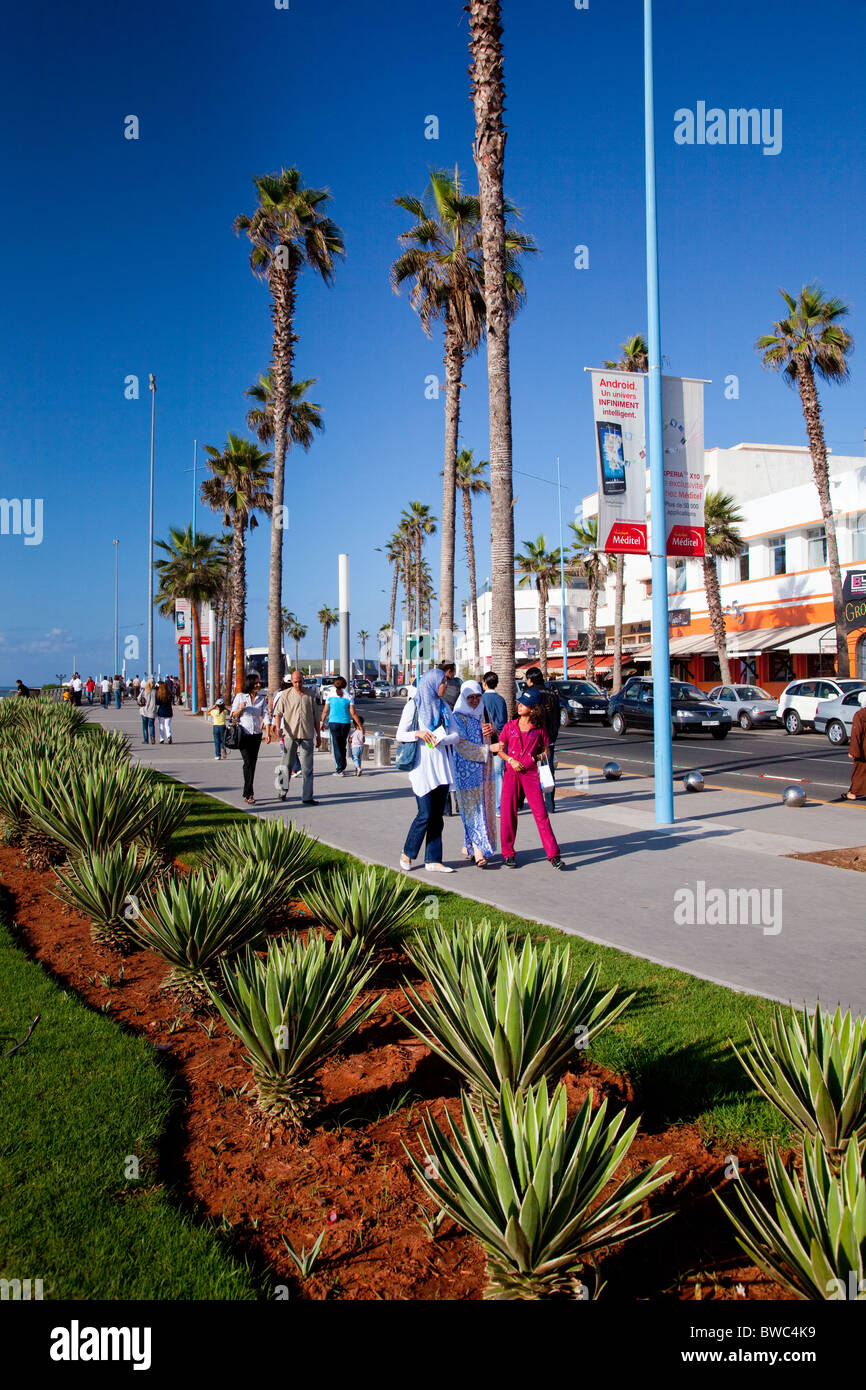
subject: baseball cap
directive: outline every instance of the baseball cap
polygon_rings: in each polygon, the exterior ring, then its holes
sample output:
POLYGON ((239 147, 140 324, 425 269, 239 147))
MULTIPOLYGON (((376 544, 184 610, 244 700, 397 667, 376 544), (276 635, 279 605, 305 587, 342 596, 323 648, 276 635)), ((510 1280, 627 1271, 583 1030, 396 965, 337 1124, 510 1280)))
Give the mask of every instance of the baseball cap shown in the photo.
POLYGON ((540 700, 538 692, 530 688, 526 688, 517 698, 517 704, 529 708, 533 708, 539 704, 540 700))

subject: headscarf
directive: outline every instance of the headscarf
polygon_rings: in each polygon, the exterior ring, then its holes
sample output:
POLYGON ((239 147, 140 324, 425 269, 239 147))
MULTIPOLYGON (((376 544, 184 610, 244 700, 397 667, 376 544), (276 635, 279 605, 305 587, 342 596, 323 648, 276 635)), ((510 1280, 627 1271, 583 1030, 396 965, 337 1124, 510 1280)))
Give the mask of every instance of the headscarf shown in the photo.
POLYGON ((432 731, 441 723, 447 723, 449 711, 438 694, 438 689, 445 679, 445 674, 441 669, 437 668, 423 674, 418 680, 415 698, 418 717, 418 727, 432 731))
POLYGON ((458 699, 453 708, 453 713, 481 720, 484 713, 482 706, 472 709, 467 700, 467 696, 474 695, 483 695, 483 689, 479 682, 471 680, 462 684, 458 699))
POLYGON ((861 707, 866 707, 866 690, 861 690, 858 694, 858 702, 861 707))

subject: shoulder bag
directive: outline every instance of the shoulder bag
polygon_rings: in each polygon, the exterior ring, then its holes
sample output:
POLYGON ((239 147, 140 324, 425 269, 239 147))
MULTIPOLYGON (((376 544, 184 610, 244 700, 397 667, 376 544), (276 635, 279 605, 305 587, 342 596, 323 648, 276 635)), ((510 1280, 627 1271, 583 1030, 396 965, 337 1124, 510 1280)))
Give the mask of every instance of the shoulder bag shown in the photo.
MULTIPOLYGON (((397 770, 408 772, 414 768, 418 754, 418 741, 406 742, 399 741, 397 745, 397 749, 395 757, 395 765, 397 770)), ((411 727, 411 731, 417 731, 418 725, 418 710, 417 703, 413 702, 415 706, 411 727)))

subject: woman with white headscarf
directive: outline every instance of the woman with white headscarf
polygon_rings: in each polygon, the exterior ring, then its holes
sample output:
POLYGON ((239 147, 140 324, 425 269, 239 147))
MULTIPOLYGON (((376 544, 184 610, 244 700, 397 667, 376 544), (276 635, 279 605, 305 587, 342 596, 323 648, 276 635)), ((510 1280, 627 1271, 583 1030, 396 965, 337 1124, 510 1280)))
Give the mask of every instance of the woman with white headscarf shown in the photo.
POLYGON ((406 701, 396 735, 397 742, 416 744, 414 762, 409 772, 409 780, 416 798, 417 813, 408 833, 400 859, 400 869, 409 871, 426 838, 425 870, 449 873, 454 870, 442 863, 442 836, 444 805, 454 782, 452 747, 459 741, 460 733, 451 727, 451 713, 442 698, 447 682, 444 671, 437 668, 419 677, 416 695, 406 701))
POLYGON ((464 857, 473 859, 478 867, 485 868, 488 859, 496 852, 496 809, 494 760, 492 755, 498 752, 498 743, 491 743, 494 731, 482 708, 483 688, 477 680, 463 683, 453 711, 453 723, 460 735, 454 754, 457 801, 464 827, 464 857))

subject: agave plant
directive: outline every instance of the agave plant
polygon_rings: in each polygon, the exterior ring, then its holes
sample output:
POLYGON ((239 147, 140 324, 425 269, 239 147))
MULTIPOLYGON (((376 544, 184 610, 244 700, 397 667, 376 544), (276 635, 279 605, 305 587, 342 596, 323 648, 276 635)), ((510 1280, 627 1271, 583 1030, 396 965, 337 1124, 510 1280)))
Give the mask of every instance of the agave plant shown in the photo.
POLYGON ((243 822, 233 825, 221 835, 210 851, 206 862, 214 870, 233 867, 242 862, 267 865, 269 893, 273 912, 284 909, 292 897, 297 895, 301 885, 314 870, 316 841, 303 830, 276 820, 254 820, 246 817, 243 822))
POLYGON ((592 1116, 592 1092, 569 1124, 565 1086, 558 1086, 550 1099, 544 1077, 536 1086, 515 1092, 506 1080, 498 1097, 497 1117, 482 1099, 480 1118, 474 1114, 467 1095, 462 1100, 463 1134, 448 1115, 452 1144, 427 1113, 424 1120, 427 1151, 421 1162, 407 1149, 413 1170, 429 1194, 450 1216, 480 1241, 487 1256, 488 1285, 484 1297, 494 1299, 585 1298, 591 1292, 582 1279, 584 1263, 601 1247, 630 1238, 666 1219, 667 1214, 654 1215, 630 1224, 635 1211, 672 1174, 661 1172, 667 1159, 658 1160, 643 1172, 625 1179, 599 1200, 625 1158, 638 1127, 637 1120, 620 1136, 624 1110, 606 1123, 606 1100, 592 1116))
POLYGON ((851 1136, 862 1145, 866 1139, 866 1019, 836 1010, 834 1016, 818 1007, 810 1021, 807 1009, 787 1017, 781 1008, 774 1008, 769 1039, 764 1037, 750 1020, 749 1029, 753 1051, 747 1058, 733 1047, 749 1077, 766 1098, 803 1133, 811 1137, 819 1137, 827 1153, 831 1168, 838 1173, 842 1154, 851 1136))
POLYGON ((862 1153, 853 1135, 846 1144, 838 1172, 834 1173, 819 1137, 804 1141, 802 1161, 802 1186, 785 1168, 775 1143, 765 1153, 776 1214, 771 1214, 742 1179, 733 1185, 743 1211, 739 1216, 715 1195, 738 1231, 738 1243, 759 1268, 801 1300, 866 1299, 864 1267, 866 1260, 866 1184, 862 1153))
POLYGON ((495 1111, 502 1084, 507 1081, 513 1090, 524 1090, 560 1069, 625 1010, 633 994, 614 1002, 618 986, 603 993, 597 988, 599 966, 591 966, 577 985, 568 983, 568 950, 546 944, 539 950, 528 938, 521 949, 510 943, 502 932, 491 968, 489 940, 478 943, 467 936, 458 970, 457 958, 444 969, 439 958, 415 942, 412 957, 433 984, 433 997, 427 1002, 408 984, 403 985, 419 1023, 406 1018, 407 1027, 464 1077, 476 1108, 482 1095, 495 1111))
POLYGON ((358 937, 346 945, 339 937, 328 947, 322 934, 311 932, 305 944, 299 937, 270 942, 264 961, 249 950, 232 965, 222 963, 225 1000, 211 989, 211 997, 230 1028, 244 1042, 257 1085, 259 1106, 266 1112, 300 1124, 315 1099, 314 1075, 328 1056, 337 1050, 378 1007, 381 997, 345 1016, 372 973, 369 952, 358 937))
POLYGON ((95 728, 87 731, 99 736, 78 739, 71 747, 73 755, 86 761, 89 766, 112 767, 126 766, 130 761, 131 753, 131 745, 127 736, 118 730, 104 730, 95 728))
POLYGON ((172 967, 165 985, 199 999, 206 997, 208 976, 222 956, 232 954, 260 939, 263 930, 261 902, 266 890, 266 868, 248 865, 237 871, 221 871, 215 875, 198 872, 181 881, 173 880, 151 890, 141 903, 140 912, 128 922, 128 931, 140 944, 161 954, 172 967))
POLYGON ((141 898, 158 869, 156 858, 149 850, 139 857, 129 854, 122 846, 117 845, 101 850, 90 850, 73 861, 63 870, 55 871, 58 882, 55 895, 91 920, 91 935, 95 941, 113 948, 129 947, 131 939, 128 927, 137 915, 141 898))
POLYGON ((143 847, 155 856, 156 864, 160 872, 166 873, 172 868, 173 862, 172 840, 174 835, 186 821, 190 812, 190 804, 181 789, 158 783, 150 789, 150 802, 154 812, 152 819, 144 826, 138 838, 143 847))
POLYGON ((432 922, 406 943, 406 950, 415 965, 431 981, 443 978, 459 984, 468 951, 480 953, 489 978, 495 975, 501 942, 509 938, 505 922, 493 923, 485 917, 478 924, 469 919, 457 919, 448 926, 436 920, 432 922))
POLYGON ((361 870, 333 870, 322 876, 318 883, 309 883, 304 890, 304 902, 322 923, 349 940, 359 939, 371 946, 401 938, 403 928, 417 911, 422 900, 422 893, 418 885, 394 879, 381 870, 369 867, 361 870))
POLYGON ((43 761, 18 768, 12 767, 9 774, 15 789, 20 792, 24 809, 37 830, 50 838, 72 856, 118 844, 127 845, 142 834, 156 813, 144 794, 141 776, 137 770, 129 767, 75 768, 71 774, 67 764, 43 761))

